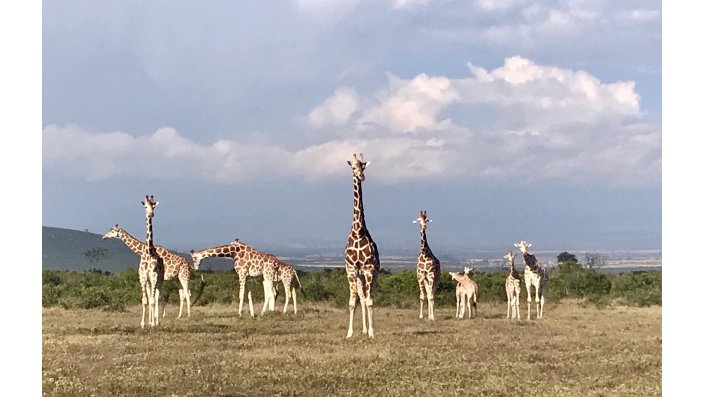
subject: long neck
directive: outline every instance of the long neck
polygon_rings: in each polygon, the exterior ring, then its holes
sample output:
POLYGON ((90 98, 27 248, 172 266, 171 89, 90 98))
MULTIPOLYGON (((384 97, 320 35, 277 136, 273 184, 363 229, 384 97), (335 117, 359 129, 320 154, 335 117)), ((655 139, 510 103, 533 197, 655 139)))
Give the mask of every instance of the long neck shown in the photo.
POLYGON ((143 243, 122 229, 120 229, 118 234, 120 239, 125 243, 125 245, 138 255, 144 255, 147 251, 147 246, 143 243))
POLYGON ((510 264, 510 273, 513 274, 515 273, 514 258, 513 258, 509 260, 510 264))
POLYGON ((538 268, 538 264, 537 260, 534 255, 527 252, 522 253, 524 261, 527 267, 528 267, 532 270, 536 270, 538 268))
POLYGON ((366 228, 364 213, 362 191, 362 185, 361 181, 357 177, 353 176, 353 211, 352 230, 355 231, 360 232, 367 229, 366 228))
POLYGON ((424 227, 420 228, 420 249, 430 251, 430 248, 427 241, 426 229, 427 228, 424 227))
POLYGON ((153 224, 152 219, 154 219, 150 216, 146 216, 146 244, 148 248, 150 255, 155 255, 156 251, 153 241, 153 224))
POLYGON ((224 245, 216 247, 204 249, 197 252, 199 254, 203 257, 230 257, 235 258, 237 255, 236 247, 231 244, 226 244, 228 245, 224 245))

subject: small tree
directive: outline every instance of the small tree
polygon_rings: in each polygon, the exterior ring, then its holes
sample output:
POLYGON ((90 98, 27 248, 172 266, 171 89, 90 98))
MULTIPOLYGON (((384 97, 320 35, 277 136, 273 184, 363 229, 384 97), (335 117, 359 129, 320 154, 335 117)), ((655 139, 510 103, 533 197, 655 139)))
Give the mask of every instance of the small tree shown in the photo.
POLYGON ((90 264, 94 264, 107 257, 109 254, 107 249, 102 247, 94 247, 83 252, 85 257, 89 262, 90 264))
POLYGON ((607 263, 607 259, 603 256, 597 253, 585 253, 585 262, 584 267, 591 269, 599 269, 607 263))
POLYGON ((557 257, 557 262, 560 263, 573 262, 578 263, 577 259, 575 255, 564 251, 560 253, 557 257))

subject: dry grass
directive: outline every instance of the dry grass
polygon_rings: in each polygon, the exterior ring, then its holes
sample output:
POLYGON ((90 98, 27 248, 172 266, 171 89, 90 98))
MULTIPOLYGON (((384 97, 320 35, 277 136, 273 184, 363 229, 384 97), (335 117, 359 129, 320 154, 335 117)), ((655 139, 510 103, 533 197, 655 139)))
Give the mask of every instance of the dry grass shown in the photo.
POLYGON ((416 310, 375 308, 375 340, 368 340, 360 335, 360 314, 357 310, 355 336, 346 341, 347 310, 304 302, 298 315, 275 313, 253 319, 237 317, 234 306, 217 305, 193 308, 190 320, 176 320, 174 307, 157 330, 139 329, 141 310, 137 305, 124 313, 84 310, 43 309, 43 393, 49 396, 104 395, 209 396, 321 396, 340 395, 407 396, 411 395, 542 396, 652 396, 661 394, 662 359, 661 350, 661 308, 609 307, 601 309, 566 301, 556 304, 547 303, 544 320, 516 322, 505 320, 505 304, 479 304, 477 319, 454 320, 454 307, 438 307, 435 322, 418 319, 416 310))

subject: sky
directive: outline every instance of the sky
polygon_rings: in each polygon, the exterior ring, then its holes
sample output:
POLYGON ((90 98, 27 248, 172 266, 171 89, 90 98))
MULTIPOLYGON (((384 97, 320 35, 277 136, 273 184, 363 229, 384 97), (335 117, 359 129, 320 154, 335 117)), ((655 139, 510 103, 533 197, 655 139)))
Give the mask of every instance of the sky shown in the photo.
POLYGON ((136 236, 144 237, 144 210, 140 203, 148 193, 159 201, 154 220, 154 242, 169 247, 194 250, 238 239, 267 247, 339 247, 342 255, 352 216, 352 175, 346 161, 361 151, 370 163, 363 186, 366 223, 383 256, 399 247, 418 247, 418 226, 411 222, 423 208, 433 220, 427 234, 433 250, 506 250, 522 239, 531 242, 535 250, 661 250, 662 210, 662 14, 660 1, 601 1, 301 0, 297 1, 186 2, 84 1, 42 3, 42 225, 103 233, 117 223, 136 236))

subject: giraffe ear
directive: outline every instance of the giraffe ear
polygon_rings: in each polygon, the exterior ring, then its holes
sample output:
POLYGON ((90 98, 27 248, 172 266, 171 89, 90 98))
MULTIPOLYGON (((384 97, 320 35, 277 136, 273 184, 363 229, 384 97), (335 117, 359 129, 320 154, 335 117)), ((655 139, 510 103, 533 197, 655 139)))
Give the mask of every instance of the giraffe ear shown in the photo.
POLYGON ((433 221, 432 219, 428 219, 429 224, 430 222, 434 222, 433 221))
POLYGON ((520 245, 516 243, 514 243, 515 248, 516 247, 520 247, 520 245))
POLYGON ((351 161, 347 160, 349 161, 347 161, 348 165, 352 167, 352 165, 351 161))
POLYGON ((154 205, 156 207, 159 203, 157 200, 154 205))
POLYGON ((417 220, 413 220, 412 223, 418 223, 418 218, 417 220))
POLYGON ((363 166, 363 168, 365 168, 371 164, 371 161, 367 161, 362 164, 363 166))
POLYGON ((530 243, 526 245, 527 247, 528 248, 532 246, 532 244, 530 243))
POLYGON ((195 252, 192 248, 192 250, 190 250, 190 253, 193 254, 195 252))

